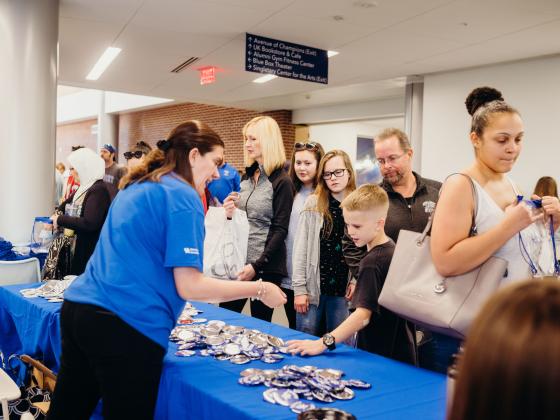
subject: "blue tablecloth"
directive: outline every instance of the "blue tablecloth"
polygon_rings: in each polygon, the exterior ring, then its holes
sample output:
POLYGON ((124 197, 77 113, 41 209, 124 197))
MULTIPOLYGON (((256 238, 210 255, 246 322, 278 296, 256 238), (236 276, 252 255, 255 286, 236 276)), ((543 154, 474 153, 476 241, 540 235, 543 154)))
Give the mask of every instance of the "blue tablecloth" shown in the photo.
MULTIPOLYGON (((277 369, 284 364, 311 365, 341 369, 348 377, 361 379, 372 383, 373 387, 369 390, 357 390, 355 399, 316 406, 334 406, 354 414, 359 419, 445 419, 445 376, 419 369, 345 346, 341 346, 334 352, 311 358, 288 356, 282 363, 270 365, 261 362, 239 365, 200 356, 185 358, 175 356, 176 345, 171 342, 164 362, 155 419, 240 419, 294 419, 295 415, 287 408, 269 404, 261 399, 264 386, 246 387, 237 384, 239 373, 248 367, 277 369)), ((21 349, 30 354, 43 356, 51 368, 57 369, 60 355, 60 334, 58 326, 60 304, 49 303, 42 299, 25 299, 18 292, 24 285, 0 287, 0 349, 7 353, 21 349)), ((229 324, 258 329, 285 339, 306 338, 304 334, 207 304, 195 303, 196 307, 205 312, 200 316, 209 319, 220 319, 229 324)))

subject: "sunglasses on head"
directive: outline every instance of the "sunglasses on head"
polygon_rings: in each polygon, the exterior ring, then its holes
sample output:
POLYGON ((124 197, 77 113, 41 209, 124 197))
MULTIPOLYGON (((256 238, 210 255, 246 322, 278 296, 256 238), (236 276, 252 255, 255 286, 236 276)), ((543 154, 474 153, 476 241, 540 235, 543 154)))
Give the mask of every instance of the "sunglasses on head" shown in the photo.
POLYGON ((142 157, 143 153, 142 151, 135 151, 133 152, 129 151, 124 153, 124 157, 128 160, 134 157, 135 158, 139 159, 142 157))
POLYGON ((295 150, 311 150, 309 151, 317 150, 317 145, 315 142, 311 142, 305 143, 297 142, 299 143, 295 143, 294 148, 295 146, 295 150))

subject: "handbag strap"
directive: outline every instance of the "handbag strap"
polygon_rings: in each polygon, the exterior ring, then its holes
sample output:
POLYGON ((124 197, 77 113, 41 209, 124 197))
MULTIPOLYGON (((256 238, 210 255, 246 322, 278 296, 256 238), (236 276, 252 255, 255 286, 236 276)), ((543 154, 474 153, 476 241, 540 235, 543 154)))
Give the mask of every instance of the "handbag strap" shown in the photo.
MULTIPOLYGON (((453 173, 446 177, 445 181, 450 177, 454 175, 462 175, 468 179, 471 187, 474 203, 474 207, 472 216, 471 227, 469 233, 469 237, 477 235, 476 217, 478 208, 478 194, 476 188, 472 179, 469 175, 462 173, 453 173)), ((429 217, 428 221, 425 227, 417 241, 417 244, 422 244, 431 229, 436 208, 437 208, 437 202, 436 207, 431 213, 429 217)), ((443 184, 439 191, 438 198, 443 188, 443 184)))

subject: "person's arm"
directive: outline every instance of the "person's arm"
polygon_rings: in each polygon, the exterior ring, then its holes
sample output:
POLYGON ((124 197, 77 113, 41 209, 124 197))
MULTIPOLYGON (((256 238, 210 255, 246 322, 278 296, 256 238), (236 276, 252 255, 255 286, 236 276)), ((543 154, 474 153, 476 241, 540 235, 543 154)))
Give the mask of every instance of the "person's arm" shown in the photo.
POLYGON ((556 232, 560 227, 560 202, 558 197, 546 196, 542 196, 542 206, 544 210, 547 217, 552 217, 553 227, 556 232))
MULTIPOLYGON (((341 343, 347 340, 353 335, 369 324, 371 317, 372 311, 365 308, 359 307, 334 330, 330 333, 335 339, 335 343, 341 343)), ((314 340, 294 340, 288 341, 288 351, 293 354, 299 354, 302 356, 313 356, 323 353, 327 348, 323 343, 322 338, 314 340)))
POLYGON ((284 244, 288 231, 291 212, 295 191, 292 182, 286 177, 282 177, 278 182, 276 187, 273 192, 273 214, 267 238, 265 247, 262 254, 255 262, 251 264, 257 274, 263 271, 266 266, 268 261, 272 259, 274 254, 278 252, 284 244))
POLYGON ((110 196, 106 188, 97 184, 88 192, 88 196, 84 201, 84 209, 83 216, 79 217, 75 217, 64 215, 59 216, 56 222, 58 226, 75 230, 78 232, 93 232, 101 229, 106 217, 107 211, 111 203, 110 196))
POLYGON ((182 299, 215 303, 251 297, 259 297, 263 303, 272 308, 280 306, 286 303, 286 297, 279 287, 270 282, 246 282, 226 280, 220 280, 206 277, 194 267, 173 267, 173 273, 177 292, 182 299))
MULTIPOLYGON (((352 303, 357 309, 334 330, 331 333, 335 339, 336 344, 343 342, 369 324, 373 312, 379 312, 378 298, 383 284, 384 278, 380 265, 384 260, 377 255, 374 259, 376 263, 372 266, 370 261, 365 266, 362 264, 359 271, 359 277, 357 282, 355 295, 352 303)), ((292 354, 311 355, 316 355, 321 353, 327 348, 323 343, 322 338, 315 340, 295 340, 288 342, 288 349, 292 354)), ((385 262, 389 265, 389 259, 385 262)))
POLYGON ((431 234, 431 251, 434 264, 438 272, 443 276, 452 276, 465 273, 481 265, 511 238, 520 231, 534 222, 543 218, 542 213, 534 214, 525 204, 513 204, 505 209, 505 218, 494 227, 483 233, 475 236, 469 237, 474 206, 474 200, 469 180, 462 176, 453 176, 446 181, 436 208, 431 234))

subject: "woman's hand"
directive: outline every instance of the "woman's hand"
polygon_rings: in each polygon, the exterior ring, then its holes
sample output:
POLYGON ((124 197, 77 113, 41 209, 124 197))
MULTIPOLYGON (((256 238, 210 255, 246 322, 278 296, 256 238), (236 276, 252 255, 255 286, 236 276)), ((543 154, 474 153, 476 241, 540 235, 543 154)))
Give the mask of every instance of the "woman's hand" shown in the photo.
POLYGON ((288 351, 292 354, 299 354, 302 356, 311 356, 318 355, 322 353, 326 350, 326 346, 323 343, 321 338, 316 340, 292 340, 287 342, 288 346, 288 351))
POLYGON ((351 282, 350 282, 347 287, 345 297, 347 301, 351 301, 354 295, 356 284, 351 282))
POLYGON ((306 294, 304 295, 299 295, 294 297, 294 307, 297 313, 306 314, 309 308, 309 302, 308 295, 306 294))
POLYGON ((253 279, 256 275, 256 274, 255 270, 251 264, 247 264, 242 270, 237 273, 237 280, 244 281, 248 281, 253 279))
POLYGON ((224 201, 223 206, 227 218, 230 219, 233 217, 234 212, 236 208, 236 201, 234 197, 230 194, 224 201))
POLYGON ((266 305, 271 308, 275 308, 284 305, 287 301, 286 294, 276 285, 272 283, 268 282, 263 282, 262 286, 266 289, 261 298, 261 301, 266 305))
POLYGON ((57 222, 59 215, 55 213, 50 218, 50 219, 53 223, 53 230, 54 230, 58 229, 58 225, 57 222))
POLYGON ((522 202, 521 202, 508 206, 505 210, 505 217, 503 221, 507 226, 510 226, 512 230, 516 233, 524 229, 536 221, 542 220, 544 216, 544 212, 540 210, 535 210, 528 205, 522 202))
POLYGON ((557 197, 547 196, 542 196, 542 206, 546 216, 551 216, 555 219, 560 218, 560 201, 557 197))

